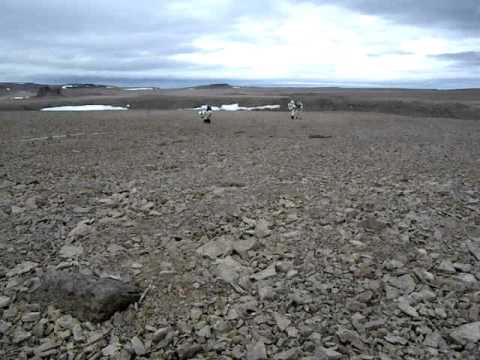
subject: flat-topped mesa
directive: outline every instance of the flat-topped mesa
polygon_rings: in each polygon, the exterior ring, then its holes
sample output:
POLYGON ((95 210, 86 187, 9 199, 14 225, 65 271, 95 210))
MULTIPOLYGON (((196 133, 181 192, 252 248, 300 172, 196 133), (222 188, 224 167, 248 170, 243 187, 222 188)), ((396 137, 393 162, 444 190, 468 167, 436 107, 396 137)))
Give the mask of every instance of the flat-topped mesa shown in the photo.
POLYGON ((210 84, 206 85, 196 86, 193 88, 200 89, 229 89, 233 88, 230 84, 226 83, 217 83, 213 84, 210 84))

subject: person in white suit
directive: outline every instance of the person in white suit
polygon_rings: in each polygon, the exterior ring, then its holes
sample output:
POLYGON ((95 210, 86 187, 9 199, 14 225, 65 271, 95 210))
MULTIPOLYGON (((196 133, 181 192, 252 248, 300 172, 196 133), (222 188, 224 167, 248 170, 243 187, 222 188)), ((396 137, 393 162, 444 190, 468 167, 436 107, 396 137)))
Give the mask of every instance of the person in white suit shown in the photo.
POLYGON ((205 123, 211 124, 212 111, 213 112, 211 105, 207 105, 203 107, 202 108, 199 112, 200 117, 203 121, 205 123))
POLYGON ((300 117, 300 112, 302 112, 304 107, 302 102, 298 100, 294 100, 292 98, 288 104, 288 109, 290 112, 290 116, 292 120, 299 119, 300 117))

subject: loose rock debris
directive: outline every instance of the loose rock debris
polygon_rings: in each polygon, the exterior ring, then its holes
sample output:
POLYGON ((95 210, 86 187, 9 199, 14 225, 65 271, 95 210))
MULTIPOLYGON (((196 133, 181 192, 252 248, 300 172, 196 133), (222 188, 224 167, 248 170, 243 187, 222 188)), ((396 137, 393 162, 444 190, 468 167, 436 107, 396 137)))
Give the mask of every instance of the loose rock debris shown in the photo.
MULTIPOLYGON (((0 359, 9 359, 477 359, 479 351, 480 291, 480 211, 479 166, 478 123, 453 120, 390 118, 382 116, 338 115, 329 124, 303 120, 311 133, 333 134, 335 141, 305 141, 305 131, 264 114, 251 114, 268 118, 260 129, 254 121, 224 118, 211 134, 202 127, 193 128, 181 117, 176 124, 159 114, 158 128, 150 118, 103 120, 115 127, 117 138, 70 138, 51 144, 14 143, 0 150, 0 359), (67 141, 74 141, 79 153, 72 153, 67 141), (245 132, 242 136, 231 136, 238 128, 245 132)), ((52 123, 61 133, 76 132, 59 120, 52 123)), ((75 120, 75 126, 98 126, 89 118, 75 120)), ((22 130, 19 121, 19 131, 34 131, 35 123, 22 130)))

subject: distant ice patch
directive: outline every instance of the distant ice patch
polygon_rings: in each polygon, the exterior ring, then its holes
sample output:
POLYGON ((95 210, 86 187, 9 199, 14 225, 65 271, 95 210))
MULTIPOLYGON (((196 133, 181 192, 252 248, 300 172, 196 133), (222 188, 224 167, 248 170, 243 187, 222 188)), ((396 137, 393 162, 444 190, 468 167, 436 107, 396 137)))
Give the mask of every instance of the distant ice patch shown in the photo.
POLYGON ((280 105, 263 105, 265 106, 261 106, 246 108, 248 110, 271 110, 280 109, 280 105))
POLYGON ((153 90, 153 88, 149 87, 146 87, 142 88, 126 88, 123 90, 132 91, 140 91, 153 90))
MULTIPOLYGON (((251 107, 243 107, 238 105, 240 104, 226 104, 224 105, 219 106, 221 107, 215 106, 211 106, 213 112, 214 111, 245 111, 266 110, 272 110, 279 109, 281 105, 267 105, 251 107)), ((207 106, 208 105, 203 105, 200 107, 192 109, 194 110, 206 110, 207 106)))
POLYGON ((121 111, 128 110, 128 106, 126 107, 106 105, 82 105, 80 106, 68 106, 50 107, 41 109, 41 111, 110 111, 114 110, 117 111, 121 111))
POLYGON ((30 98, 29 96, 16 96, 11 98, 14 100, 22 100, 30 98))
POLYGON ((243 108, 238 105, 240 104, 230 104, 228 105, 221 105, 220 110, 223 111, 238 111, 242 109, 243 108))

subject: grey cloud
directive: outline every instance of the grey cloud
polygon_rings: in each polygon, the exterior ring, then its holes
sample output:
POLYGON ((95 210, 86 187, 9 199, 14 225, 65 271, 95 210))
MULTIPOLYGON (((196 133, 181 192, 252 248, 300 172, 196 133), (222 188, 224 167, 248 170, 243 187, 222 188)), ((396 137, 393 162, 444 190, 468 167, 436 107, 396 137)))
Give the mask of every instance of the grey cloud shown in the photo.
POLYGON ((179 63, 170 59, 171 55, 195 51, 191 41, 199 36, 211 33, 231 33, 234 19, 246 15, 256 18, 272 15, 274 0, 262 1, 232 1, 231 6, 207 9, 206 16, 195 16, 200 12, 206 12, 199 1, 185 1, 187 8, 185 12, 175 13, 168 11, 168 7, 172 2, 153 0, 119 1, 114 0, 0 0, 0 80, 17 76, 37 76, 39 69, 46 69, 50 72, 71 70, 73 76, 93 72, 146 72, 154 70, 168 72, 180 69, 190 70, 199 68, 191 64, 179 63))
MULTIPOLYGON (((280 10, 276 0, 255 0, 229 1, 231 6, 205 9, 195 0, 183 2, 189 6, 184 13, 169 13, 166 8, 174 0, 141 0, 129 1, 107 0, 0 0, 0 80, 21 78, 25 80, 46 78, 55 79, 55 75, 72 78, 108 76, 112 74, 125 77, 149 76, 150 71, 157 74, 163 70, 166 75, 183 71, 208 70, 212 73, 222 69, 172 61, 170 55, 198 51, 192 45, 192 40, 201 35, 220 34, 232 39, 241 39, 244 35, 234 31, 235 20, 244 16, 261 21, 265 18, 275 18, 280 10), (206 16, 191 16, 204 11, 206 16)), ((309 2, 343 6, 358 12, 381 16, 390 21, 427 27, 455 32, 465 37, 480 37, 480 3, 476 0, 391 0, 309 0, 309 2)), ((455 63, 462 63, 471 66, 478 65, 471 52, 466 55, 445 54, 437 59, 448 60, 448 56, 456 56, 455 63)), ((392 54, 403 55, 393 49, 369 56, 378 56, 392 54)))
POLYGON ((467 51, 469 52, 450 53, 446 53, 432 56, 437 59, 442 60, 452 61, 461 65, 475 65, 480 66, 480 51, 467 51))
POLYGON ((468 52, 448 53, 432 56, 432 58, 442 61, 448 62, 448 68, 452 71, 457 74, 468 74, 472 77, 480 77, 480 51, 466 51, 468 52))
POLYGON ((480 36, 480 2, 477 0, 461 0, 457 1, 451 0, 316 0, 315 3, 327 3, 335 5, 341 5, 356 11, 371 15, 378 15, 394 22, 438 29, 461 34, 464 36, 480 36))

